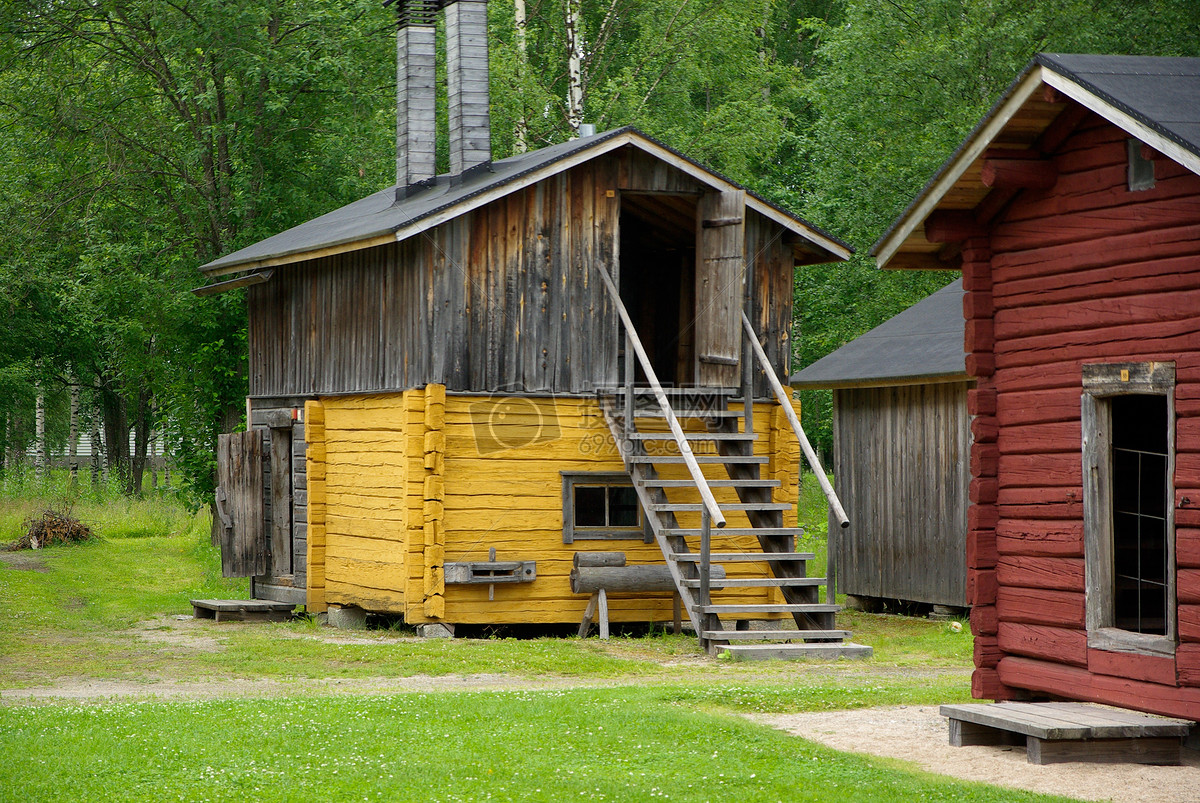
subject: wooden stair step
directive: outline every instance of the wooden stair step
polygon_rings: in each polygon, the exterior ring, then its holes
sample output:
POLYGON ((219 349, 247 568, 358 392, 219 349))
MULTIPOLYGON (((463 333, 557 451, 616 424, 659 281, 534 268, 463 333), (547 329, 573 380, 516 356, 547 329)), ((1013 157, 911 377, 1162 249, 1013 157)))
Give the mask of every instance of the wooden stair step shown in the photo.
MULTIPOLYGON (((676 418, 743 418, 743 412, 739 410, 707 409, 671 409, 676 418)), ((665 413, 659 408, 653 409, 635 409, 634 417, 665 419, 665 413)), ((624 418, 623 411, 615 408, 612 412, 619 418, 624 418)))
MULTIPOLYGON (((722 512, 729 511, 789 511, 792 507, 791 503, 738 503, 718 504, 722 512)), ((704 503, 665 503, 661 504, 651 505, 649 509, 656 512, 699 512, 705 508, 704 503)))
MULTIPOLYGON (((773 488, 781 486, 781 481, 773 479, 713 479, 706 482, 712 488, 773 488)), ((657 478, 640 480, 635 478, 634 482, 644 487, 653 488, 668 488, 695 487, 695 482, 691 479, 661 479, 657 478)))
MULTIPOLYGON (((698 464, 765 464, 769 462, 769 456, 745 455, 692 455, 698 464)), ((678 453, 671 455, 631 455, 627 459, 631 464, 680 464, 685 463, 684 457, 678 453)))
POLYGON ((850 637, 851 631, 841 630, 707 630, 702 632, 702 637, 706 639, 735 641, 733 640, 756 640, 767 641, 771 640, 810 639, 845 639, 850 637))
MULTIPOLYGON (((764 536, 800 536, 804 531, 800 528, 783 528, 753 527, 745 528, 729 527, 721 528, 713 527, 710 532, 714 536, 741 536, 745 535, 764 536)), ((696 537, 701 535, 701 528, 669 528, 659 531, 663 536, 696 537)), ((775 556, 789 553, 763 553, 775 556)))
MULTIPOLYGON (((827 578, 819 577, 792 577, 782 578, 772 577, 764 578, 738 578, 710 579, 710 588, 714 589, 725 588, 785 587, 808 587, 821 586, 825 584, 827 578)), ((700 582, 698 578, 685 578, 680 582, 684 587, 693 588, 699 588, 700 582)))
POLYGON ((853 659, 864 659, 872 657, 873 649, 869 646, 843 642, 837 643, 769 644, 738 644, 716 645, 717 654, 726 653, 734 660, 793 660, 810 659, 833 660, 842 658, 853 659))
MULTIPOLYGON (((756 435, 752 433, 692 432, 684 432, 687 441, 724 441, 747 442, 756 440, 756 435)), ((627 437, 631 440, 638 441, 674 441, 674 435, 669 432, 630 432, 627 437)))
MULTIPOLYGON (((753 562, 776 561, 811 561, 815 557, 813 553, 798 553, 710 553, 710 562, 753 562)), ((700 562, 700 553, 685 553, 673 552, 667 555, 668 559, 678 562, 700 562)))
POLYGON ((697 606, 696 610, 701 613, 723 615, 728 615, 752 613, 835 613, 841 610, 841 605, 822 603, 785 603, 779 604, 763 603, 757 604, 713 604, 705 606, 697 606))

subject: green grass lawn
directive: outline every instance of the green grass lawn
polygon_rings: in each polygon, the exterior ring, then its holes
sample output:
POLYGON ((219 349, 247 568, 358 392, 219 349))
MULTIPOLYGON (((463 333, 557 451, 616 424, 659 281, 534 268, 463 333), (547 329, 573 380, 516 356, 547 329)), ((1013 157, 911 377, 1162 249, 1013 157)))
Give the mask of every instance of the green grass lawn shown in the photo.
POLYGON ((79 800, 410 800, 415 801, 600 799, 626 801, 654 799, 776 801, 1045 800, 1049 798, 949 780, 905 769, 895 763, 839 753, 735 717, 699 710, 675 687, 642 689, 392 695, 385 697, 328 696, 292 699, 0 709, 1 800, 25 801, 68 797, 79 800))
MULTIPOLYGON (((190 514, 163 496, 133 502, 101 495, 75 500, 74 514, 97 525, 102 539, 74 546, 6 554, 0 569, 0 690, 108 680, 153 692, 179 682, 218 685, 236 679, 277 683, 258 698, 136 702, 0 704, 0 801, 213 799, 560 800, 567 798, 714 800, 986 800, 1045 799, 922 774, 896 762, 837 753, 739 718, 738 712, 785 712, 966 701, 972 638, 944 623, 848 612, 841 622, 877 651, 870 662, 743 664, 704 657, 692 637, 660 634, 608 640, 567 638, 420 640, 401 628, 341 633, 303 620, 285 624, 219 624, 188 619, 190 597, 247 597, 245 582, 220 578, 219 555, 209 543, 207 516, 190 514), (336 694, 336 681, 366 683, 375 679, 482 674, 576 687, 559 690, 336 694)), ((0 542, 17 538, 23 518, 57 502, 28 494, 0 498, 0 542)))

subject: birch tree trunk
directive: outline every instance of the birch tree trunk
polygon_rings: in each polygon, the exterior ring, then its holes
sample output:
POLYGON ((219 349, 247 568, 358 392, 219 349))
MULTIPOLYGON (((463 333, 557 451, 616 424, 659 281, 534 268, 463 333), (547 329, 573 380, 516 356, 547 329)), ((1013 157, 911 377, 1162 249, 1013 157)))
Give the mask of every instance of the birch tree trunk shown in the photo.
POLYGON ((39 382, 36 386, 35 415, 35 436, 36 440, 35 465, 35 473, 39 479, 45 477, 47 462, 47 452, 45 422, 45 394, 42 386, 39 382))
POLYGON ((568 124, 571 130, 571 138, 578 138, 583 115, 583 84, 581 67, 583 59, 583 39, 581 27, 581 0, 566 0, 565 8, 566 38, 569 52, 568 61, 568 95, 567 100, 568 124))
MULTIPOLYGON (((518 51, 518 85, 523 87, 528 68, 527 21, 525 0, 514 0, 515 37, 518 51)), ((528 149, 528 121, 526 116, 524 103, 522 103, 514 128, 514 149, 516 153, 525 153, 528 149)))
POLYGON ((80 399, 79 386, 73 375, 70 380, 70 411, 68 449, 68 463, 72 487, 78 482, 78 464, 77 460, 79 439, 79 405, 80 399))

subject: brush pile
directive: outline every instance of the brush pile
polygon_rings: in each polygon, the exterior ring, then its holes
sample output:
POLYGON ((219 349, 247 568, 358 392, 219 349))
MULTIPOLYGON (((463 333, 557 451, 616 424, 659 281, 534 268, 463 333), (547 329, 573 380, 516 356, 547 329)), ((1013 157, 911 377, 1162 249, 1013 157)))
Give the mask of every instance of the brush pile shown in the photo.
POLYGON ((30 516, 23 525, 27 533, 7 546, 8 551, 31 549, 37 549, 56 544, 68 544, 92 540, 98 537, 89 526, 71 516, 69 512, 59 512, 47 510, 39 516, 30 516))

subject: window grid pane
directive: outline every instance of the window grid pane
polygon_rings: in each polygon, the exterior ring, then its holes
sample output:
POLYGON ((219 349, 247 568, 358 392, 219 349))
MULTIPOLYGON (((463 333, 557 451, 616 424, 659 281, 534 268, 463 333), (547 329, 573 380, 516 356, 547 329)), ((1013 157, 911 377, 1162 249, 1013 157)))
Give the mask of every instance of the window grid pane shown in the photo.
POLYGON ((1114 587, 1114 626, 1139 633, 1164 635, 1167 631, 1168 598, 1167 571, 1168 562, 1166 516, 1168 503, 1166 437, 1168 426, 1167 405, 1165 396, 1138 395, 1113 398, 1112 403, 1112 468, 1114 587))

